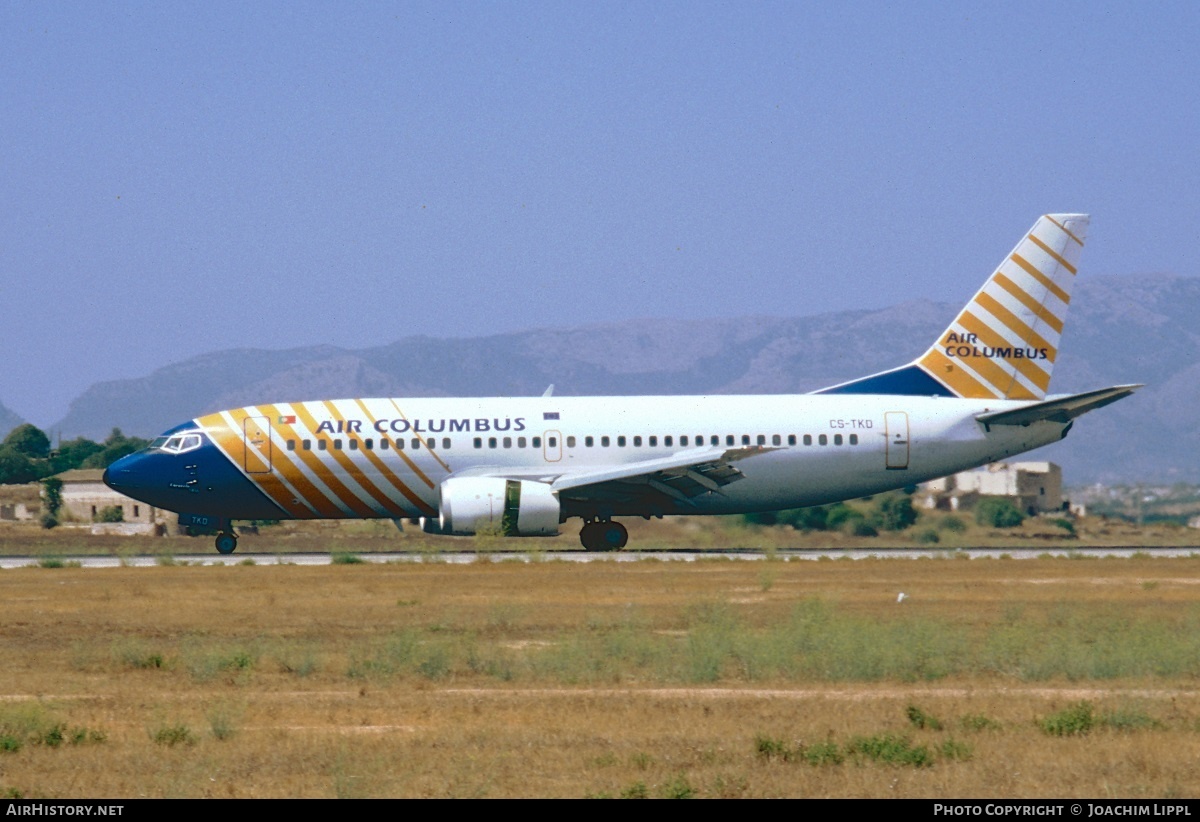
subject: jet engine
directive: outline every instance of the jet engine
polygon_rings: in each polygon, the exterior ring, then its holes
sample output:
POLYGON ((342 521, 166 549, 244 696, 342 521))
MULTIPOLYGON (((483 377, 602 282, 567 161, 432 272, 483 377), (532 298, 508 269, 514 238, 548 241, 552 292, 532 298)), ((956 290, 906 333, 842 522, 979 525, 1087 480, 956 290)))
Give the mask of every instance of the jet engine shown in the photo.
POLYGON ((459 477, 445 480, 439 487, 440 502, 439 506, 441 534, 471 535, 483 530, 494 530, 506 536, 551 536, 559 534, 560 504, 549 485, 540 482, 488 477, 459 477))

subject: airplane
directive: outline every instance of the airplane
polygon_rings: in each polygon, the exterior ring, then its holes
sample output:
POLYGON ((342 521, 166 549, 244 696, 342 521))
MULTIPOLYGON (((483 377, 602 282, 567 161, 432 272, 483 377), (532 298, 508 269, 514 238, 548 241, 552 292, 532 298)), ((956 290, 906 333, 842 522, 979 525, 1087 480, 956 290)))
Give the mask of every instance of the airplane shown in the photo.
POLYGON ((167 430, 146 449, 118 460, 103 474, 106 485, 121 493, 175 513, 191 533, 214 534, 217 552, 231 554, 238 543, 233 521, 264 519, 381 518, 418 523, 428 532, 455 535, 550 536, 572 517, 582 518, 581 543, 589 552, 624 548, 629 533, 615 518, 737 514, 813 506, 877 494, 1000 460, 1063 439, 1081 415, 1130 395, 1141 385, 1121 385, 1069 395, 1047 395, 1089 218, 1083 214, 1042 215, 929 349, 906 365, 800 395, 558 397, 466 398, 370 398, 260 404, 203 415, 167 430))

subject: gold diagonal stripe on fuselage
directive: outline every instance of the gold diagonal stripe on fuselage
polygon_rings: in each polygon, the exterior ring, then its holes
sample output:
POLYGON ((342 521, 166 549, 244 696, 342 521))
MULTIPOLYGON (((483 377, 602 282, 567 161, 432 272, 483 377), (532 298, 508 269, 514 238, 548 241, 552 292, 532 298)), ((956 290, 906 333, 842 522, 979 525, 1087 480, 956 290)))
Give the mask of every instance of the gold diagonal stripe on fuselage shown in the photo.
MULTIPOLYGON (((247 407, 221 412, 215 415, 220 421, 221 439, 231 455, 231 460, 238 468, 257 488, 283 511, 290 513, 294 512, 294 506, 287 504, 292 495, 273 473, 250 473, 246 471, 243 464, 239 464, 235 454, 248 450, 245 443, 245 421, 252 416, 265 416, 258 407, 247 407)), ((262 467, 266 468, 266 462, 262 460, 262 467)))
MULTIPOLYGON (((432 489, 435 484, 416 464, 404 454, 406 460, 416 475, 432 489)), ((428 448, 426 449, 437 462, 449 473, 449 468, 445 463, 441 461, 436 452, 428 448)), ((389 402, 394 406, 399 416, 407 422, 408 420, 394 399, 389 398, 389 402)), ((422 442, 427 445, 427 440, 422 437, 422 442)))
POLYGON ((1046 349, 1049 362, 1053 362, 1057 347, 1045 339, 1000 302, 984 291, 977 296, 976 303, 986 310, 1013 332, 1029 347, 1036 349, 1046 349))
MULTIPOLYGON (((960 316, 958 321, 968 332, 976 334, 980 345, 991 347, 1015 347, 984 322, 969 311, 964 311, 960 316)), ((1035 386, 1044 392, 1048 386, 1050 375, 1035 365, 1032 360, 1024 358, 1007 358, 1003 361, 1008 368, 1012 368, 1023 375, 1035 386)))
POLYGON ((997 285, 1023 305, 1031 312, 1056 332, 1061 335, 1063 328, 1064 322, 1043 305, 1038 303, 1033 297, 1001 272, 997 272, 993 278, 997 285))
MULTIPOLYGON (((334 459, 372 499, 394 518, 409 516, 410 514, 385 491, 375 484, 355 461, 350 452, 336 449, 325 452, 332 455, 334 459)), ((324 408, 335 418, 342 419, 342 415, 331 401, 323 401, 324 408)), ((361 447, 361 438, 352 433, 345 433, 346 439, 357 438, 361 447)))
MULTIPOLYGON (((437 512, 425 501, 404 483, 397 474, 388 467, 382 457, 376 451, 363 449, 363 452, 387 480, 423 514, 431 516, 437 512)), ((376 421, 362 399, 355 400, 366 418, 373 427, 376 421)), ((405 456, 401 450, 400 455, 405 456)))
MULTIPOLYGON (((357 516, 356 508, 344 500, 333 485, 329 482, 328 469, 323 464, 318 455, 311 451, 299 450, 293 453, 293 458, 288 464, 296 469, 290 478, 314 500, 319 500, 318 506, 324 518, 339 518, 357 516)), ((309 435, 299 427, 291 429, 302 439, 309 435)), ((297 412, 294 416, 303 417, 297 412)))
POLYGON ((1018 254, 1014 252, 1010 258, 1042 285, 1057 297, 1065 304, 1069 304, 1070 300, 1070 295, 1039 270, 1031 263, 1018 254))
MULTIPOLYGON (((314 451, 302 452, 302 459, 314 474, 321 479, 340 502, 352 511, 354 515, 365 518, 374 518, 380 515, 358 496, 333 470, 321 455, 333 453, 332 449, 322 452, 316 450, 314 445, 314 451)), ((314 438, 318 442, 322 439, 315 433, 318 429, 318 425, 304 402, 293 406, 297 416, 303 420, 305 426, 314 432, 314 438)))
POLYGON ((1029 234, 1029 239, 1038 246, 1073 275, 1077 273, 1077 269, 1064 258, 1052 249, 1045 243, 1033 234, 1029 234))
MULTIPOLYGON (((281 449, 286 459, 287 470, 278 469, 293 486, 300 498, 306 500, 325 518, 338 518, 345 515, 345 511, 328 498, 330 491, 320 489, 305 473, 303 467, 308 467, 304 460, 302 447, 303 439, 311 439, 307 432, 287 424, 276 424, 282 436, 296 442, 298 450, 289 452, 285 448, 281 449)), ((283 416, 297 416, 293 414, 284 414, 279 406, 268 406, 272 412, 272 418, 277 420, 283 416)))
POLYGON ((1046 219, 1062 230, 1069 237, 1081 246, 1081 247, 1085 245, 1083 241, 1075 235, 1063 225, 1048 215, 1046 215, 1046 219))
MULTIPOLYGON (((296 505, 291 504, 293 499, 302 499, 305 511, 300 511, 300 519, 319 510, 309 499, 293 487, 287 487, 293 485, 286 473, 280 470, 280 462, 288 462, 287 449, 281 448, 271 448, 271 474, 253 474, 247 475, 257 486, 281 508, 296 516, 296 505)), ((273 437, 277 430, 275 407, 267 406, 253 406, 254 415, 262 416, 271 421, 270 430, 273 437)))

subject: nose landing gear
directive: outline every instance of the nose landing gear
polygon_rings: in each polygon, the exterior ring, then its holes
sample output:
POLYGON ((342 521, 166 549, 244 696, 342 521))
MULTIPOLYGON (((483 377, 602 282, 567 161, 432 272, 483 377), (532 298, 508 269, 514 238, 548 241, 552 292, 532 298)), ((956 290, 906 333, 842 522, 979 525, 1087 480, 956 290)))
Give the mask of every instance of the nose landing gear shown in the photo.
POLYGON ((628 531, 622 524, 612 521, 587 521, 580 532, 580 540, 585 550, 597 552, 614 551, 622 548, 628 543, 628 531))

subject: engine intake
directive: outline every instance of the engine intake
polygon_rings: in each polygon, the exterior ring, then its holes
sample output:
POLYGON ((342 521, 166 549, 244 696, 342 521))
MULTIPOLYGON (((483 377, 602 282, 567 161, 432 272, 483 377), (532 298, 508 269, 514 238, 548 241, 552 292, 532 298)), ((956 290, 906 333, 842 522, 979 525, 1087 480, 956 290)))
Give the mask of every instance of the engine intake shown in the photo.
POLYGON ((549 485, 540 482, 488 477, 461 477, 448 479, 439 486, 441 533, 457 535, 472 535, 482 530, 494 529, 506 536, 551 536, 559 534, 560 504, 549 485))

